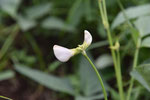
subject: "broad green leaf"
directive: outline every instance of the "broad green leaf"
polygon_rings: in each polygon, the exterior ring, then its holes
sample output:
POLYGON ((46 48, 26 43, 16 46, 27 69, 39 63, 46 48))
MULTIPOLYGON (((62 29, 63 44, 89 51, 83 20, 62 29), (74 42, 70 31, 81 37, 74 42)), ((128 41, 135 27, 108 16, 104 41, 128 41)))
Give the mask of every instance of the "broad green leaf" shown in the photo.
MULTIPOLYGON (((147 5, 143 5, 135 7, 131 7, 125 10, 126 16, 127 14, 128 19, 132 19, 142 16, 150 14, 150 9, 149 11, 150 7, 150 4, 145 4, 147 5)), ((112 29, 116 28, 118 26, 126 21, 125 16, 124 18, 123 12, 120 12, 115 19, 112 24, 112 29)))
POLYGON ((102 54, 104 55, 99 56, 96 60, 95 62, 96 66, 98 69, 102 69, 110 66, 113 65, 113 60, 111 56, 112 55, 106 54, 102 54))
POLYGON ((0 72, 0 81, 6 80, 14 77, 15 75, 14 71, 10 70, 6 70, 8 71, 0 72))
POLYGON ((143 41, 142 39, 141 47, 146 47, 150 48, 150 37, 146 37, 143 41))
POLYGON ((141 37, 143 37, 149 34, 150 34, 150 26, 149 28, 150 24, 150 16, 144 16, 139 18, 134 22, 136 23, 134 23, 137 28, 139 32, 141 37))
POLYGON ((32 28, 36 25, 36 22, 33 20, 28 18, 21 15, 18 15, 16 18, 17 21, 20 27, 23 31, 26 31, 32 28))
POLYGON ((42 4, 34 6, 31 7, 26 10, 26 14, 29 19, 36 19, 41 17, 45 15, 46 14, 50 13, 51 8, 51 4, 49 3, 44 3, 46 4, 42 4))
POLYGON ((101 95, 91 96, 87 97, 81 96, 77 96, 76 95, 75 100, 92 100, 103 99, 104 97, 102 93, 101 95))
POLYGON ((34 69, 30 69, 30 68, 24 65, 18 64, 17 65, 16 63, 15 68, 19 73, 24 75, 37 82, 42 85, 46 86, 46 87, 57 91, 64 92, 69 94, 74 95, 74 91, 72 86, 69 80, 67 79, 69 78, 61 78, 48 74, 45 73, 34 69))
POLYGON ((73 31, 74 30, 73 27, 70 26, 66 24, 63 20, 53 17, 49 17, 45 19, 42 23, 42 27, 48 29, 57 29, 62 30, 73 31))
MULTIPOLYGON (((98 93, 97 96, 98 95, 102 95, 100 94, 99 93, 100 92, 102 91, 100 83, 97 76, 95 72, 88 61, 83 57, 81 57, 80 61, 80 65, 79 72, 81 84, 80 82, 81 85, 80 88, 84 95, 85 96, 91 96, 95 94, 96 93, 98 93)), ((106 89, 106 86, 105 87, 106 89)))
POLYGON ((18 7, 21 2, 21 0, 0 0, 0 8, 7 13, 12 16, 15 17, 17 14, 18 7))
POLYGON ((140 83, 150 92, 150 76, 149 78, 150 74, 150 64, 146 64, 144 65, 138 66, 136 69, 131 72, 131 76, 133 77, 140 83))

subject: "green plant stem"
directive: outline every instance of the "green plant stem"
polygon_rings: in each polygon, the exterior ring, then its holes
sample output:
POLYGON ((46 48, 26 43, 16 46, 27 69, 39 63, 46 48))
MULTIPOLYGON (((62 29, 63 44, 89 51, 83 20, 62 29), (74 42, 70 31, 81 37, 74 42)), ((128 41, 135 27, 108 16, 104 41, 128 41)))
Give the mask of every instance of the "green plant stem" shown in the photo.
POLYGON ((96 73, 97 76, 102 87, 103 92, 105 100, 109 100, 107 98, 107 94, 105 88, 101 77, 98 71, 93 63, 87 55, 85 51, 82 52, 84 53, 82 53, 89 62, 96 73))
MULTIPOLYGON (((131 31, 134 29, 135 29, 129 19, 125 12, 124 8, 120 0, 117 0, 118 4, 121 9, 126 20, 128 24, 131 31)), ((133 65, 133 69, 136 68, 137 64, 138 57, 139 53, 139 47, 140 43, 138 42, 141 40, 138 40, 137 45, 137 49, 136 47, 134 58, 133 65)), ((130 82, 130 83, 127 95, 127 98, 125 99, 130 100, 132 90, 134 82, 134 78, 132 76, 130 82)), ((134 32, 131 34, 136 34, 134 32)))
POLYGON ((119 93, 121 98, 124 99, 123 87, 122 80, 121 70, 120 57, 120 53, 118 49, 117 52, 117 56, 118 68, 117 67, 118 72, 117 70, 118 74, 117 77, 118 75, 118 79, 119 93))
POLYGON ((17 25, 15 25, 11 28, 13 28, 11 33, 8 37, 0 50, 0 59, 2 59, 5 55, 12 44, 14 40, 18 33, 19 29, 17 25))
MULTIPOLYGON (((99 7, 101 16, 102 16, 102 20, 105 28, 106 29, 109 42, 110 47, 113 47, 113 42, 109 26, 109 24, 107 16, 107 12, 106 7, 105 0, 98 0, 99 7)), ((124 100, 124 93, 123 89, 122 80, 121 70, 118 70, 118 65, 120 68, 120 63, 118 63, 120 60, 118 62, 115 51, 114 49, 111 49, 111 52, 114 64, 115 72, 116 75, 118 88, 119 88, 120 100, 124 100)))
MULTIPOLYGON (((138 58, 139 52, 139 47, 137 47, 135 51, 133 65, 133 69, 135 69, 137 65, 138 58)), ((128 100, 130 100, 132 90, 134 82, 134 78, 132 77, 130 81, 130 85, 128 90, 127 99, 128 100)))
POLYGON ((126 14, 126 13, 122 4, 120 0, 117 0, 119 6, 123 13, 123 15, 126 21, 131 29, 134 28, 127 15, 126 14))
POLYGON ((9 100, 13 100, 9 98, 7 98, 9 97, 0 96, 0 98, 9 100))

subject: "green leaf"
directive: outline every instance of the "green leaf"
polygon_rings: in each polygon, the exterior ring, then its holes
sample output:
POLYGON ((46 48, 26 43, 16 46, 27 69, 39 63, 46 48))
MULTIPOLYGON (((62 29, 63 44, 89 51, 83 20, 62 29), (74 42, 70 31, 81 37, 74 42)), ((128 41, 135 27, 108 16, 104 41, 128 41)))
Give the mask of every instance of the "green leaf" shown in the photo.
POLYGON ((142 84, 144 88, 145 87, 150 93, 150 76, 149 78, 150 74, 150 64, 144 64, 139 66, 137 68, 131 72, 131 76, 135 78, 138 82, 142 84))
POLYGON ((41 17, 45 15, 46 14, 50 13, 51 8, 51 4, 49 3, 44 3, 46 4, 42 4, 34 6, 31 7, 26 10, 26 14, 29 19, 36 19, 41 17))
MULTIPOLYGON (((91 96, 97 94, 97 95, 101 95, 102 94, 98 93, 102 91, 102 89, 97 76, 95 72, 92 68, 88 61, 83 57, 81 57, 80 62, 80 66, 79 70, 80 82, 81 80, 80 85, 81 83, 80 88, 82 92, 83 92, 84 96, 91 96)), ((105 87, 106 89, 106 86, 105 87)))
POLYGON ((42 23, 42 27, 48 29, 58 29, 62 30, 73 31, 74 30, 73 27, 72 27, 68 25, 62 20, 55 17, 49 17, 45 19, 42 23))
POLYGON ((10 70, 6 70, 8 71, 1 72, 0 75, 0 81, 6 80, 14 77, 15 75, 14 71, 10 70))
POLYGON ((150 34, 150 27, 149 29, 150 23, 150 16, 144 16, 139 18, 134 22, 136 23, 134 23, 138 30, 142 38, 143 37, 147 35, 150 34))
MULTIPOLYGON (((135 7, 131 7, 125 10, 126 16, 127 14, 128 19, 132 19, 142 16, 150 14, 150 9, 149 11, 150 7, 150 4, 145 4, 147 5, 143 5, 135 7)), ((123 12, 120 12, 117 16, 113 22, 111 27, 112 27, 113 30, 115 28, 126 21, 125 16, 124 18, 123 12)))
POLYGON ((77 96, 76 95, 75 100, 92 100, 103 99, 104 97, 102 93, 101 95, 91 96, 87 97, 81 96, 77 96))
POLYGON ((28 18, 21 15, 18 15, 16 18, 17 21, 20 27, 23 31, 26 31, 34 27, 34 25, 35 27, 37 23, 33 20, 28 18))
POLYGON ((11 16, 15 17, 17 15, 17 11, 19 6, 21 2, 21 0, 0 0, 0 8, 11 16))
POLYGON ((99 56, 96 60, 95 62, 96 66, 98 69, 102 69, 110 66, 113 65, 113 60, 111 56, 112 55, 106 54, 102 54, 104 55, 99 56))
POLYGON ((142 39, 141 47, 146 47, 150 48, 150 37, 146 37, 143 41, 142 39))
POLYGON ((57 91, 64 92, 69 94, 74 95, 74 90, 68 78, 61 78, 48 74, 45 73, 37 70, 31 69, 28 67, 24 65, 18 64, 16 64, 15 67, 16 70, 20 73, 26 76, 42 85, 46 86, 46 87, 57 91))
POLYGON ((73 27, 77 26, 80 21, 82 17, 85 13, 84 7, 85 8, 83 4, 83 0, 75 0, 75 3, 73 3, 72 7, 69 12, 68 16, 67 21, 70 25, 75 26, 73 27))

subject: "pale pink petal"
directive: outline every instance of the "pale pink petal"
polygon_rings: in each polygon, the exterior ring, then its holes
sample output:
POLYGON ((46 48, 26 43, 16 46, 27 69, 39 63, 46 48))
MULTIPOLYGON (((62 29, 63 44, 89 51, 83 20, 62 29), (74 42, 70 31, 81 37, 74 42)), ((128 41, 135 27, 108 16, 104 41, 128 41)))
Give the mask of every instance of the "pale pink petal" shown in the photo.
POLYGON ((90 33, 86 30, 84 32, 84 42, 88 44, 89 45, 90 45, 92 41, 92 37, 90 33))
POLYGON ((54 45, 53 48, 54 53, 56 57, 59 61, 64 62, 68 61, 74 54, 74 52, 70 49, 60 46, 56 45, 54 45))

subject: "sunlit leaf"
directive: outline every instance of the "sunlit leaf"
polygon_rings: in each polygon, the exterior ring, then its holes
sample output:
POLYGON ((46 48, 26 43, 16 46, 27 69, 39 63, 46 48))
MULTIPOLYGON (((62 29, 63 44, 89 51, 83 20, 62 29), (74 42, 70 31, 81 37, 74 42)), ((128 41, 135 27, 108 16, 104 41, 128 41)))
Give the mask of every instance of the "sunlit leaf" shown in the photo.
POLYGON ((143 41, 142 39, 141 47, 146 47, 150 48, 150 37, 146 37, 143 41))
POLYGON ((143 37, 149 34, 150 34, 150 26, 149 28, 150 24, 150 16, 144 16, 139 18, 134 22, 136 23, 134 23, 140 33, 141 37, 143 37))
POLYGON ((131 72, 131 76, 132 76, 139 82, 150 92, 150 76, 149 78, 150 74, 150 64, 145 64, 138 66, 136 69, 131 72))
POLYGON ((36 19, 41 17, 48 13, 50 13, 51 8, 51 4, 49 3, 44 3, 46 4, 42 4, 34 6, 31 7, 26 10, 26 14, 28 18, 32 19, 36 19))
POLYGON ((61 78, 48 74, 45 73, 34 69, 30 69, 30 68, 24 65, 18 64, 17 65, 16 63, 15 68, 19 73, 24 75, 37 82, 42 85, 46 86, 46 87, 57 91, 64 92, 69 94, 74 95, 74 91, 72 86, 69 80, 67 79, 69 78, 61 78))
POLYGON ((15 17, 17 14, 18 7, 21 2, 21 0, 0 0, 0 8, 7 13, 12 16, 15 17))
POLYGON ((104 97, 102 93, 101 95, 91 96, 86 97, 82 96, 77 96, 76 95, 75 100, 92 100, 103 99, 104 97))
POLYGON ((95 63, 98 69, 102 69, 110 66, 113 65, 113 60, 111 56, 112 55, 106 54, 104 54, 100 56, 96 59, 95 63))
POLYGON ((35 21, 23 16, 19 15, 17 17, 17 21, 19 25, 23 31, 26 31, 32 28, 36 25, 36 22, 35 21))
POLYGON ((0 81, 6 80, 14 77, 15 75, 14 71, 10 70, 5 71, 1 72, 0 73, 0 81))
MULTIPOLYGON (((132 19, 142 16, 150 14, 150 9, 149 11, 150 7, 150 4, 145 4, 147 5, 143 5, 135 7, 131 7, 125 10, 126 16, 127 14, 128 19, 132 19)), ((112 29, 116 28, 118 26, 126 21, 125 16, 124 18, 123 12, 120 12, 115 19, 112 24, 112 29)))
POLYGON ((48 17, 50 18, 46 18, 42 23, 42 27, 48 29, 57 29, 62 30, 73 31, 73 27, 72 27, 69 25, 68 25, 62 20, 55 17, 48 17))

